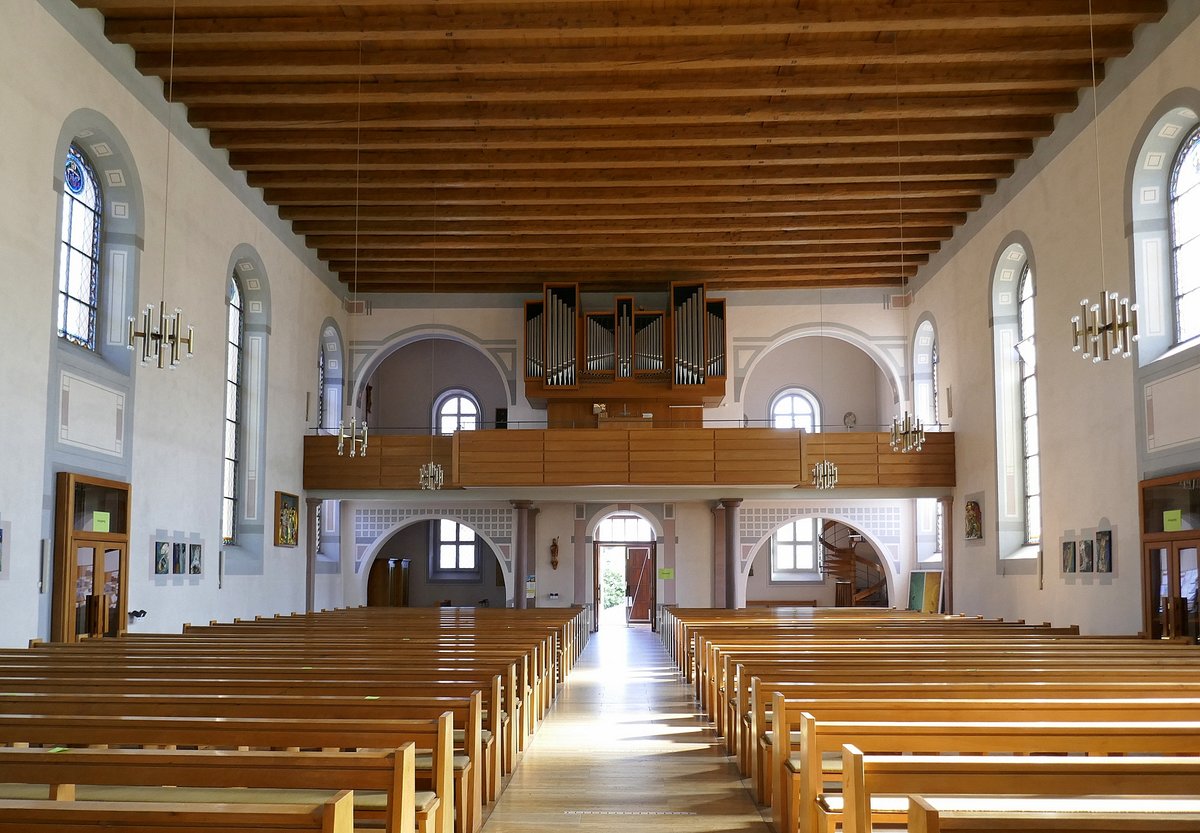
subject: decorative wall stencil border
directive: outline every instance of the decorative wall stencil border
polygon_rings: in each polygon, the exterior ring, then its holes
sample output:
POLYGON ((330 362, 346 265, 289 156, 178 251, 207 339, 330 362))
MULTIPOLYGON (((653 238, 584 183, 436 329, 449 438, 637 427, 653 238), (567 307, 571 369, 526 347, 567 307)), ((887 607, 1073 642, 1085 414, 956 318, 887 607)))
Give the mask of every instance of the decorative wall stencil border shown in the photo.
POLYGON ((123 454, 125 427, 124 417, 127 398, 124 391, 105 385, 94 379, 88 379, 63 371, 61 377, 59 443, 119 457, 123 454))
POLYGON ((360 508, 355 510, 354 524, 355 546, 355 573, 361 572, 363 562, 372 544, 404 521, 421 518, 446 517, 467 525, 488 538, 502 549, 499 555, 505 563, 506 569, 511 569, 510 561, 513 532, 513 509, 509 506, 482 507, 478 506, 414 506, 410 507, 360 508))
POLYGON ((762 507, 742 505, 739 515, 743 562, 753 553, 755 545, 787 521, 802 517, 815 516, 835 518, 842 520, 860 529, 886 546, 886 555, 894 563, 899 561, 899 544, 901 539, 902 511, 899 505, 793 505, 762 507))

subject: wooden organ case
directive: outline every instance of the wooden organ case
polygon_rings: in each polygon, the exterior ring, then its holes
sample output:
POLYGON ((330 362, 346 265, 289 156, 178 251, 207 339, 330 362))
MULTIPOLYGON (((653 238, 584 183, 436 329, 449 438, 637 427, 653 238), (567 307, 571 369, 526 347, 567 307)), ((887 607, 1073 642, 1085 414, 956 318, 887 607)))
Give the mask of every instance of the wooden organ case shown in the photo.
POLYGON ((672 283, 666 295, 666 309, 642 309, 633 296, 617 295, 608 309, 584 310, 578 284, 545 284, 542 298, 525 302, 525 394, 534 407, 547 407, 550 427, 640 423, 700 426, 702 407, 718 405, 725 395, 727 359, 724 299, 708 298, 703 283, 672 283), (599 417, 594 413, 596 404, 605 406, 599 417))

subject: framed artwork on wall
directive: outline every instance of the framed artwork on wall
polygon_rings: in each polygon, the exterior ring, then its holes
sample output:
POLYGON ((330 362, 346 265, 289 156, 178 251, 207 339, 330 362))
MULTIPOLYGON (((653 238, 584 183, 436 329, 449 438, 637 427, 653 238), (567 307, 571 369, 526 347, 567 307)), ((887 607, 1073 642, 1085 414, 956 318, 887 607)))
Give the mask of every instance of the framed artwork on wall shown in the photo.
POLYGON ((294 547, 298 546, 299 526, 299 499, 297 495, 275 491, 275 534, 274 545, 282 547, 294 547))
POLYGON ((1076 544, 1074 540, 1062 542, 1062 573, 1075 573, 1077 570, 1076 557, 1076 544))
POLYGON ((202 575, 202 544, 191 544, 189 547, 188 572, 191 575, 202 575))
POLYGON ((1093 542, 1090 538, 1079 541, 1078 559, 1079 563, 1079 572, 1093 572, 1094 568, 1094 555, 1093 542))
POLYGON ((172 574, 187 574, 187 543, 174 543, 172 555, 172 574))
POLYGON ((1100 573, 1111 573, 1113 568, 1112 539, 1112 530, 1100 530, 1096 532, 1095 551, 1095 572, 1100 573))
POLYGON ((154 575, 169 575, 171 571, 171 546, 170 542, 162 541, 156 541, 154 545, 154 575))

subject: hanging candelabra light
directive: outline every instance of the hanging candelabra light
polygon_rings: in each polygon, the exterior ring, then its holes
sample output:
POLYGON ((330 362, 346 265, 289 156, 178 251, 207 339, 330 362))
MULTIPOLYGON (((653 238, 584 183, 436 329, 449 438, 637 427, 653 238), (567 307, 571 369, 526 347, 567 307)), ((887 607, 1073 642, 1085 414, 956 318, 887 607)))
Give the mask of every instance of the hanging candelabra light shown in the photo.
MULTIPOLYGON (((357 81, 356 104, 357 109, 356 124, 354 220, 354 264, 352 296, 348 308, 352 324, 354 315, 360 311, 357 295, 359 234, 361 164, 361 95, 362 75, 361 70, 362 50, 360 42, 359 47, 359 71, 357 81)), ((345 450, 348 444, 350 458, 367 456, 368 444, 368 427, 366 413, 360 422, 353 411, 348 425, 340 418, 338 425, 338 441, 337 452, 338 456, 346 456, 345 450)))
POLYGON ((165 302, 165 287, 167 267, 167 218, 169 203, 170 165, 172 134, 173 75, 175 36, 175 6, 173 2, 171 16, 170 59, 166 90, 167 112, 167 128, 164 185, 162 266, 162 292, 158 306, 149 303, 141 313, 139 330, 137 317, 128 317, 127 347, 130 352, 140 351, 140 364, 144 366, 155 365, 160 369, 165 368, 173 370, 180 364, 182 358, 193 357, 194 337, 193 327, 184 323, 182 310, 176 306, 169 314, 165 302))
POLYGON ((419 477, 420 488, 423 490, 440 490, 443 484, 444 473, 441 465, 431 460, 421 466, 419 477))
POLYGON ((363 457, 367 456, 368 442, 368 427, 365 418, 361 423, 353 416, 348 426, 344 421, 339 420, 338 433, 338 447, 337 452, 339 456, 344 456, 345 447, 349 445, 349 457, 353 458, 357 456, 363 457))
POLYGON ((812 478, 812 485, 819 490, 828 490, 836 487, 838 480, 838 470, 836 465, 827 459, 823 459, 813 466, 811 474, 812 478))
MULTIPOLYGON (((815 464, 811 471, 811 483, 817 490, 829 490, 836 487, 838 480, 838 473, 837 466, 827 458, 827 441, 822 436, 822 449, 824 458, 815 464)), ((824 349, 823 294, 822 289, 818 288, 819 324, 820 341, 819 348, 820 377, 823 390, 825 378, 823 357, 824 349)), ((826 433, 822 429, 821 434, 826 433)))
MULTIPOLYGON (((430 434, 430 460, 421 466, 419 474, 419 485, 422 490, 440 490, 443 484, 444 476, 443 468, 434 458, 434 439, 440 429, 439 425, 433 424, 430 434)), ((436 297, 438 210, 436 180, 433 191, 433 246, 432 269, 432 309, 431 323, 436 331, 436 297)), ((430 383, 431 399, 433 396, 435 381, 436 338, 430 342, 430 383)))
MULTIPOLYGON (((897 61, 895 94, 896 116, 896 155, 897 171, 901 277, 904 302, 904 322, 906 345, 909 331, 908 323, 909 319, 908 310, 913 302, 909 291, 905 255, 905 236, 904 199, 902 165, 899 64, 897 61)), ((906 453, 914 453, 922 451, 925 438, 923 423, 906 409, 901 416, 893 418, 891 430, 890 445, 893 452, 906 453)), ((911 357, 912 353, 911 348, 907 353, 911 357)))
POLYGON ((922 422, 914 417, 906 410, 902 417, 893 419, 891 431, 890 446, 893 452, 907 453, 922 451, 925 438, 925 432, 922 422))
POLYGON ((1113 355, 1128 359, 1132 353, 1132 343, 1139 340, 1137 304, 1107 289, 1103 240, 1104 222, 1102 195, 1100 136, 1098 116, 1098 103, 1095 61, 1095 44, 1092 5, 1090 0, 1088 5, 1092 82, 1094 151, 1095 157, 1101 290, 1099 303, 1091 303, 1086 297, 1080 301, 1080 313, 1070 318, 1072 350, 1095 364, 1108 361, 1113 355))
POLYGON ((1082 357, 1096 363, 1109 360, 1111 356, 1119 355, 1125 359, 1131 356, 1132 343, 1139 339, 1138 324, 1138 306, 1114 292, 1102 293, 1101 303, 1089 303, 1088 298, 1080 301, 1080 313, 1071 318, 1073 352, 1080 352, 1082 357))

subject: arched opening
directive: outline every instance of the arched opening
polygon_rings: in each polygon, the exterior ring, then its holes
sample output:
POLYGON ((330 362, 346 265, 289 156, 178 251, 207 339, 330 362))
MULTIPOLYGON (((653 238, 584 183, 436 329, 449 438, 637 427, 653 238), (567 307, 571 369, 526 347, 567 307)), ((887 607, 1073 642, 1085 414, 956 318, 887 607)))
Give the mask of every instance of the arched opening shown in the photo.
POLYGON ((655 531, 649 520, 632 510, 616 510, 600 519, 593 533, 594 627, 651 625, 656 605, 657 548, 655 531))
POLYGON ((379 545, 367 571, 366 600, 367 606, 454 607, 505 607, 507 596, 505 577, 499 557, 488 540, 471 526, 451 517, 416 520, 395 530, 379 545))
POLYGON ((748 607, 760 604, 784 605, 857 607, 885 607, 889 605, 888 572, 879 549, 861 530, 838 519, 813 515, 796 515, 776 527, 755 551, 746 578, 746 599, 748 607))

